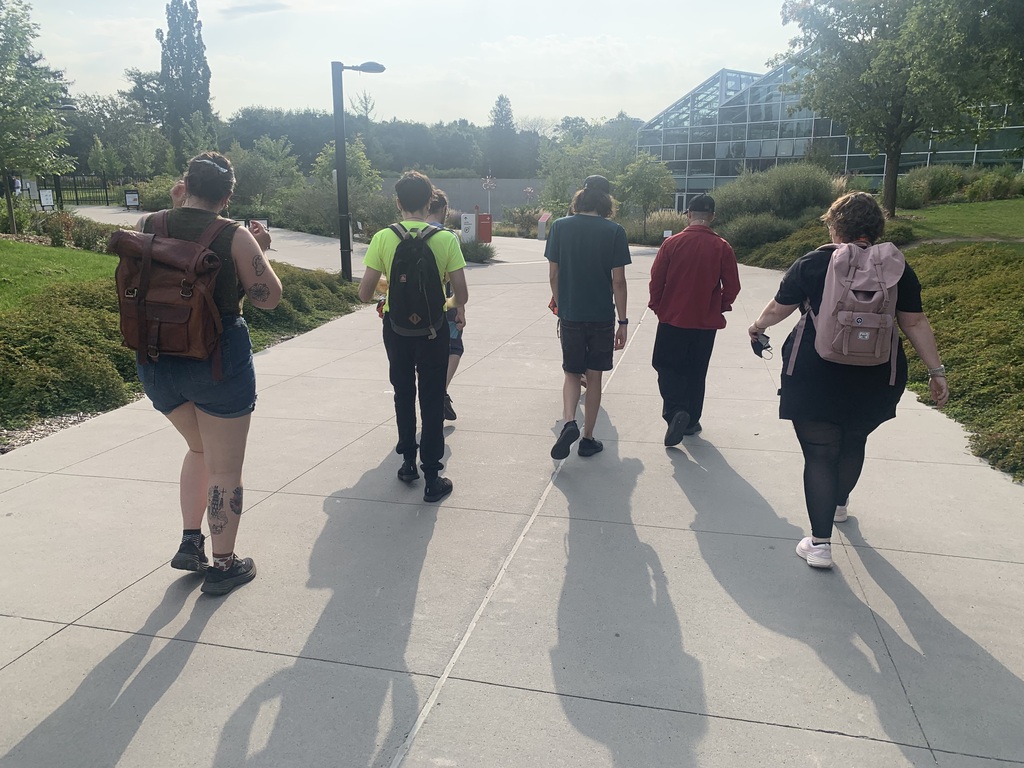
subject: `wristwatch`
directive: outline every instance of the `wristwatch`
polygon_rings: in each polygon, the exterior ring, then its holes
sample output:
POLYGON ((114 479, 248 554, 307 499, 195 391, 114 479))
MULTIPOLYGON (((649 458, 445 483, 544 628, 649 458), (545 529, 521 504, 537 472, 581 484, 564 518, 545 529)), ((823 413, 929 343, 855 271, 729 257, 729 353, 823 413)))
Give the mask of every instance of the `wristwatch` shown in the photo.
POLYGON ((627 320, 629 319, 626 319, 622 320, 618 320, 618 324, 621 325, 627 325, 629 321, 627 320))

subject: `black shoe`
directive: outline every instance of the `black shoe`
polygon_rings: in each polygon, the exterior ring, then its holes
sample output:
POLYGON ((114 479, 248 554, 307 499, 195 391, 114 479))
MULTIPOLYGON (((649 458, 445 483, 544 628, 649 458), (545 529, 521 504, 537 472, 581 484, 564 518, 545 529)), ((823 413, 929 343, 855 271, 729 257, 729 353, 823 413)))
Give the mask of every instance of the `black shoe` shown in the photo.
POLYGON ((578 455, 582 457, 588 457, 600 452, 603 450, 603 443, 597 439, 587 438, 583 438, 580 442, 578 449, 578 455))
POLYGON ((397 478, 404 482, 410 483, 418 479, 419 475, 414 461, 404 461, 397 473, 397 478))
POLYGON ((565 424, 559 436, 550 452, 551 457, 557 460, 565 459, 569 454, 571 449, 571 445, 580 437, 580 432, 578 426, 575 421, 570 421, 565 424))
POLYGON ((668 447, 677 445, 682 441, 689 423, 689 414, 683 410, 679 410, 672 417, 665 435, 664 444, 668 447))
POLYGON ((177 552, 172 559, 170 564, 172 568, 190 571, 205 571, 208 567, 208 559, 204 552, 205 536, 202 536, 198 546, 190 542, 182 542, 177 552))
POLYGON ((206 571, 205 580, 201 588, 201 592, 217 596, 225 595, 234 589, 254 579, 256 575, 256 568, 254 562, 251 558, 240 559, 236 557, 231 567, 225 571, 211 566, 206 571))
POLYGON ((686 436, 696 435, 702 432, 702 427, 699 421, 689 427, 682 433, 686 436))
POLYGON ((457 415, 453 408, 450 396, 446 392, 444 400, 444 420, 453 421, 457 419, 457 415))
POLYGON ((452 492, 453 488, 453 484, 450 479, 443 477, 435 477, 426 482, 424 497, 424 501, 429 502, 434 502, 439 501, 452 492))

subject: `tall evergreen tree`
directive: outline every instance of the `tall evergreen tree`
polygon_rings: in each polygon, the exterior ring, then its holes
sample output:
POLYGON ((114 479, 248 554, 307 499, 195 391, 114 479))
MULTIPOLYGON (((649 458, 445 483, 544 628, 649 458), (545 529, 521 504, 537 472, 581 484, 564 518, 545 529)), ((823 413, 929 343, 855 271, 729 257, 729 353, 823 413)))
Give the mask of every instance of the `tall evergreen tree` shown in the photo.
POLYGON ((164 98, 164 130, 175 151, 178 164, 185 162, 182 133, 186 125, 193 126, 194 116, 197 111, 204 120, 212 122, 212 110, 210 102, 210 69, 207 62, 196 0, 170 0, 166 6, 167 32, 157 29, 156 36, 162 48, 159 82, 164 98))
POLYGON ((519 163, 517 161, 517 134, 510 100, 505 94, 499 94, 490 113, 490 125, 487 130, 487 137, 485 163, 487 167, 483 170, 489 175, 501 178, 514 178, 520 175, 519 163))

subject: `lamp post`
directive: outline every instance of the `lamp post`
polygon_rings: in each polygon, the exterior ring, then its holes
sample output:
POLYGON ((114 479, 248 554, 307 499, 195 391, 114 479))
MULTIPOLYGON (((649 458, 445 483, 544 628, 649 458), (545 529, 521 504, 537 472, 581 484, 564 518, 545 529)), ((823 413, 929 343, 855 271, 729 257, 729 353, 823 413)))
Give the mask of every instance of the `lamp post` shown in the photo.
POLYGON ((352 250, 350 214, 348 204, 345 127, 344 122, 344 104, 342 84, 342 74, 344 70, 352 70, 370 73, 380 73, 385 71, 385 67, 377 62, 369 61, 359 65, 347 66, 339 62, 332 62, 332 83, 336 154, 336 178, 338 198, 339 229, 342 279, 347 282, 352 282, 352 250))

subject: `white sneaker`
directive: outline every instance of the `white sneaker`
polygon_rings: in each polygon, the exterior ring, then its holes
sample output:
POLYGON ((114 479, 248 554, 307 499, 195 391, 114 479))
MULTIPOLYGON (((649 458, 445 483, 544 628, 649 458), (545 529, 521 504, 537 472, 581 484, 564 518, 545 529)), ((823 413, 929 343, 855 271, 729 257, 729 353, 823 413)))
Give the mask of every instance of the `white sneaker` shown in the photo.
POLYGON ((830 543, 824 543, 814 544, 811 537, 805 537, 800 541, 796 547, 796 553, 807 562, 809 566, 817 568, 828 569, 832 568, 833 563, 830 543))
POLYGON ((834 516, 834 523, 841 523, 847 521, 848 517, 848 504, 844 505, 837 505, 834 516))

